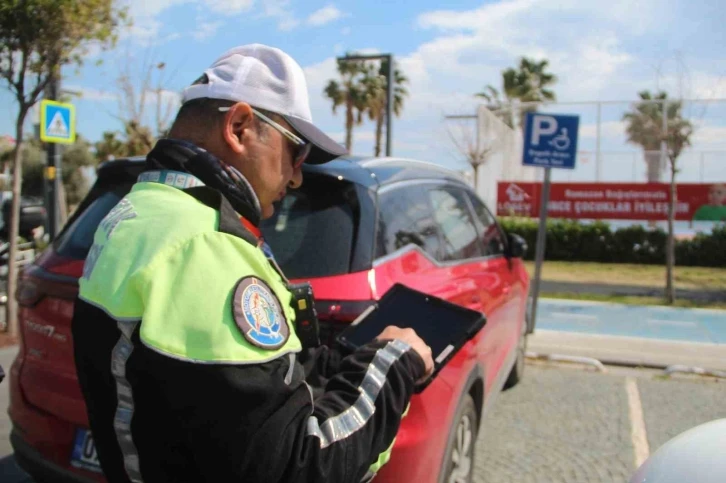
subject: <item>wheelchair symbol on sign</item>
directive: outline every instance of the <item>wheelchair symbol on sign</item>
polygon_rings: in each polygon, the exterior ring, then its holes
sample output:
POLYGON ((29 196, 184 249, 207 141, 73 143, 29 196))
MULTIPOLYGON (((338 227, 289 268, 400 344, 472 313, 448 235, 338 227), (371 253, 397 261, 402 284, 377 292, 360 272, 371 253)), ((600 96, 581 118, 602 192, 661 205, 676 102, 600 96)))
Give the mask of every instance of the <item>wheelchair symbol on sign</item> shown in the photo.
POLYGON ((570 147, 571 143, 570 139, 568 135, 568 132, 566 128, 562 128, 560 134, 548 142, 552 146, 556 149, 563 151, 568 149, 570 147))

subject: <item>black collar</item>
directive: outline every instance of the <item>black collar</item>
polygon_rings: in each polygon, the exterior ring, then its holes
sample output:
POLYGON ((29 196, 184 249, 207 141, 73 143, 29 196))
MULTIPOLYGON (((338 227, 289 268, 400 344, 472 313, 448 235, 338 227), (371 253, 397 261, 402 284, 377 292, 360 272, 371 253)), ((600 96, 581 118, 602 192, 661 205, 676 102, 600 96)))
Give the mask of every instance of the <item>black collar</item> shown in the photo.
POLYGON ((191 174, 196 177, 208 187, 218 191, 229 203, 234 210, 256 227, 260 225, 261 215, 261 210, 258 198, 247 181, 236 169, 232 168, 205 150, 191 143, 185 141, 168 139, 161 139, 147 156, 146 163, 146 170, 156 170, 165 169, 179 171, 191 174))

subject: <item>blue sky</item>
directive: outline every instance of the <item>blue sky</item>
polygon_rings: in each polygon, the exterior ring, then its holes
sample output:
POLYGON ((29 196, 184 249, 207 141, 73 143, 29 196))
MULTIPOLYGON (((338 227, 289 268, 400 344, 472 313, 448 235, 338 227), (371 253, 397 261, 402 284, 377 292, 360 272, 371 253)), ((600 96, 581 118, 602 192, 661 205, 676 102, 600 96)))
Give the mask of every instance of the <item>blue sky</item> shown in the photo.
MULTIPOLYGON (((501 71, 524 55, 550 59, 552 72, 560 79, 554 89, 560 101, 633 100, 639 90, 661 88, 680 98, 726 98, 726 11, 721 0, 641 0, 590 1, 586 0, 433 1, 429 0, 382 2, 271 0, 126 0, 135 23, 112 52, 91 51, 86 66, 78 73, 67 67, 63 86, 83 93, 76 103, 78 132, 95 142, 104 130, 120 130, 117 79, 127 65, 133 78, 140 79, 143 61, 165 62, 164 100, 171 100, 222 52, 238 44, 260 42, 279 47, 293 56, 306 71, 315 122, 337 139, 343 140, 343 115, 334 116, 321 91, 328 80, 335 77, 335 57, 349 51, 393 53, 410 82, 410 94, 401 117, 394 122, 394 154, 438 163, 457 168, 466 166, 449 139, 447 126, 456 133, 465 128, 442 120, 445 114, 475 113, 477 102, 471 95, 489 84, 500 86, 501 71), (101 67, 93 65, 98 58, 103 60, 101 67)), ((683 180, 726 178, 726 102, 688 105, 686 112, 697 126, 693 149, 683 157, 683 180)), ((623 172, 643 174, 636 148, 625 143, 620 119, 628 104, 603 106, 602 144, 605 179, 631 179, 623 172)), ((549 106, 546 111, 581 114, 580 150, 595 150, 594 105, 549 106)), ((0 93, 0 134, 12 133, 17 108, 4 88, 0 93)), ((373 125, 365 124, 356 128, 353 151, 367 155, 373 152, 373 125)), ((579 159, 580 167, 573 173, 557 174, 554 179, 592 180, 594 166, 586 152, 579 159)), ((146 102, 150 122, 155 104, 146 102)))

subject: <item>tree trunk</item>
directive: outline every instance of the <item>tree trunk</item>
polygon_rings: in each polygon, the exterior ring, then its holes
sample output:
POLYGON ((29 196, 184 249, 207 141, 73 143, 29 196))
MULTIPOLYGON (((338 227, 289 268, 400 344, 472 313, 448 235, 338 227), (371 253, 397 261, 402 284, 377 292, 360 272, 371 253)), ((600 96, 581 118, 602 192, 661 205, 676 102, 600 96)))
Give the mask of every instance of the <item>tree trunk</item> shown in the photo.
POLYGON ((670 200, 668 210, 668 235, 666 251, 666 297, 667 303, 671 304, 675 303, 674 271, 675 263, 675 246, 674 227, 675 213, 677 201, 676 174, 675 161, 671 160, 671 167, 670 200))
POLYGON ((478 164, 474 164, 472 165, 473 169, 473 176, 474 174, 473 184, 474 192, 478 194, 478 170, 480 165, 478 164))
POLYGON ((376 137, 375 146, 375 150, 374 154, 377 158, 381 154, 382 140, 382 133, 384 117, 384 110, 382 109, 377 113, 376 124, 376 131, 375 135, 376 137))
POLYGON ((62 176, 62 170, 59 169, 56 175, 60 177, 59 182, 59 190, 57 203, 59 208, 59 216, 58 225, 59 229, 63 227, 68 218, 68 209, 66 188, 62 176))
POLYGON ((352 149, 352 134, 354 122, 354 117, 352 100, 348 99, 346 102, 346 117, 345 126, 346 130, 345 145, 346 150, 350 153, 352 149))
POLYGON ((17 287, 17 261, 20 205, 21 197, 22 175, 22 151, 23 127, 28 108, 21 106, 16 125, 16 144, 13 159, 13 174, 12 197, 9 237, 8 271, 7 280, 6 329, 11 337, 16 337, 18 333, 17 318, 17 303, 15 299, 15 295, 17 287))
POLYGON ((661 155, 659 151, 651 150, 646 150, 644 153, 644 157, 646 164, 647 181, 651 183, 660 182, 662 175, 662 164, 661 155))

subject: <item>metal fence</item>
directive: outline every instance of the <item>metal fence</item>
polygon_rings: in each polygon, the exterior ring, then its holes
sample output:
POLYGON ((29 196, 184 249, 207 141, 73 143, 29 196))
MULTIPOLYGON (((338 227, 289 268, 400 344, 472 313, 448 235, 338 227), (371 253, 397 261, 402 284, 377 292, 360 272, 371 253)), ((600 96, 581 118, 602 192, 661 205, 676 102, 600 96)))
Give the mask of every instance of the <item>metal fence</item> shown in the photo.
POLYGON ((515 103, 500 106, 478 105, 475 113, 447 116, 447 123, 466 122, 475 124, 476 139, 474 144, 481 149, 488 150, 486 158, 478 170, 477 190, 491 206, 496 200, 496 181, 538 181, 542 179, 542 169, 522 167, 522 114, 527 109, 535 109, 540 112, 558 114, 574 114, 580 117, 577 164, 575 170, 553 169, 552 180, 574 182, 629 182, 670 181, 667 154, 672 143, 653 142, 653 137, 668 133, 664 138, 672 140, 680 120, 687 121, 693 132, 688 138, 690 144, 683 149, 676 162, 678 170, 677 182, 726 182, 726 99, 669 99, 643 101, 606 101, 546 103, 542 104, 515 103), (631 122, 627 117, 628 112, 638 116, 646 147, 629 139, 628 130, 631 122))

